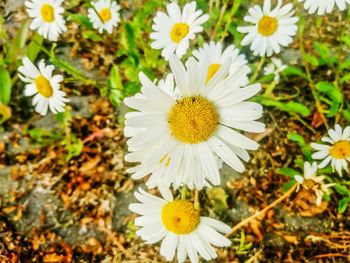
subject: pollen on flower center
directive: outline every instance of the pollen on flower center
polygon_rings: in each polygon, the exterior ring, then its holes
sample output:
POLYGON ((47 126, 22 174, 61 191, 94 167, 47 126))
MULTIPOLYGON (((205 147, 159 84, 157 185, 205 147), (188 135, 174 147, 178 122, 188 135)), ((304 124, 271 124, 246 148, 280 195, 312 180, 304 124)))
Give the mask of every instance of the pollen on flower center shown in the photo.
POLYGON ((108 8, 104 8, 100 10, 99 15, 102 20, 105 24, 107 22, 111 19, 111 15, 112 17, 110 10, 108 8))
POLYGON ((214 105, 214 104, 207 99, 201 96, 194 96, 190 97, 185 97, 177 101, 174 105, 170 111, 168 115, 168 122, 172 133, 176 139, 185 143, 195 144, 207 140, 212 136, 216 129, 218 124, 218 114, 214 105))
POLYGON ((37 91, 43 96, 47 98, 51 97, 53 94, 53 90, 50 81, 46 78, 44 76, 40 75, 35 79, 35 83, 37 91))
POLYGON ((278 21, 276 18, 268 16, 263 16, 260 20, 258 24, 258 31, 261 35, 266 36, 266 37, 271 35, 276 32, 278 25, 278 21))
POLYGON ((336 142, 333 147, 331 147, 330 151, 330 155, 335 158, 338 159, 345 159, 350 157, 350 142, 348 141, 343 140, 336 142))
POLYGON ((221 65, 219 64, 211 64, 208 69, 207 78, 206 77, 206 82, 207 84, 210 80, 215 74, 219 69, 221 65))
POLYGON ((43 4, 40 11, 42 18, 44 21, 49 23, 54 21, 55 18, 54 13, 54 8, 49 4, 43 4))
POLYGON ((161 215, 162 221, 166 229, 176 234, 187 234, 193 232, 196 228, 199 223, 200 219, 200 215, 198 210, 196 210, 191 202, 184 200, 176 200, 166 204, 162 209, 161 215))
POLYGON ((170 33, 170 36, 173 42, 178 43, 188 34, 189 30, 189 26, 185 23, 176 23, 173 27, 170 33))

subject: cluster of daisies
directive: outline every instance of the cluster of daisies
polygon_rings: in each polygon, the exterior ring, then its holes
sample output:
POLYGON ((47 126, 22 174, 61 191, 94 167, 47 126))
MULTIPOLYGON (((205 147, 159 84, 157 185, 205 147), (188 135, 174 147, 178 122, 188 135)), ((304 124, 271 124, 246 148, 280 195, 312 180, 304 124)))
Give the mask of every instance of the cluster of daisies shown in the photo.
MULTIPOLYGON (((141 228, 135 233, 151 245, 161 241, 160 254, 170 261, 177 257, 178 262, 184 262, 188 256, 191 262, 198 262, 200 256, 206 260, 211 260, 217 256, 213 246, 220 247, 230 246, 230 240, 225 236, 231 228, 217 220, 206 217, 201 217, 199 208, 182 194, 174 198, 169 188, 198 190, 220 184, 220 172, 223 162, 238 172, 244 172, 244 162, 249 162, 248 150, 256 150, 259 145, 241 132, 262 133, 265 129, 264 124, 256 120, 261 118, 263 111, 261 104, 247 101, 261 90, 261 84, 249 84, 248 76, 250 72, 245 56, 233 45, 224 48, 221 43, 210 42, 193 51, 184 63, 180 60, 187 52, 195 35, 203 30, 203 24, 210 18, 196 7, 196 2, 187 3, 182 10, 177 3, 173 2, 166 5, 166 12, 159 11, 154 18, 151 36, 152 48, 161 50, 162 57, 169 62, 171 72, 162 79, 152 81, 141 71, 139 78, 142 86, 141 92, 124 100, 125 104, 135 110, 126 114, 125 127, 125 136, 129 138, 127 142, 129 153, 125 156, 126 161, 138 164, 128 170, 134 180, 147 178, 146 183, 147 188, 158 188, 162 198, 152 195, 141 189, 135 192, 135 196, 139 203, 130 204, 130 210, 140 215, 135 220, 135 224, 141 228)), ((243 19, 254 25, 239 27, 238 31, 246 34, 241 45, 249 45, 255 55, 266 56, 280 53, 281 49, 291 43, 296 33, 298 17, 293 16, 294 12, 292 3, 284 5, 281 0, 272 8, 270 0, 265 0, 262 8, 258 4, 248 10, 249 14, 243 19)), ((305 163, 305 176, 294 176, 301 188, 313 187, 318 197, 317 204, 332 185, 323 183, 324 176, 316 176, 317 164, 305 163), (315 182, 311 187, 310 180, 315 182)), ((327 153, 334 157, 346 152, 346 157, 350 158, 350 147, 343 145, 349 145, 349 129, 344 129, 344 134, 335 138, 342 141, 341 145, 327 146, 316 146, 323 150, 328 149, 327 153)), ((264 72, 269 74, 273 73, 277 79, 283 67, 281 60, 273 59, 273 65, 264 72)), ((317 2, 319 12, 328 12, 330 7, 324 8, 324 1, 313 1, 312 7, 307 0, 304 7, 312 13, 317 2)), ((326 157, 324 153, 316 153, 317 157, 326 157)), ((330 161, 332 157, 327 157, 323 165, 330 161)), ((338 161, 334 161, 334 166, 338 167, 338 161)))
MULTIPOLYGON (((53 75, 54 66, 46 64, 44 60, 40 61, 36 67, 28 57, 24 57, 22 61, 23 65, 19 67, 19 77, 27 84, 23 93, 27 96, 33 96, 32 103, 36 112, 42 115, 46 115, 49 109, 54 114, 64 111, 64 107, 68 100, 64 91, 60 90, 60 84, 63 79, 63 75, 53 75)), ((67 30, 63 16, 64 10, 62 6, 63 0, 26 0, 25 4, 28 14, 33 20, 30 25, 30 30, 36 30, 39 35, 50 41, 57 41, 60 34, 67 30)), ((101 34, 104 30, 111 34, 113 29, 118 23, 120 19, 119 12, 120 7, 114 0, 98 0, 97 2, 93 2, 88 10, 88 16, 93 26, 101 34)))
POLYGON ((311 147, 317 151, 311 155, 314 160, 322 160, 319 164, 316 161, 311 164, 305 161, 304 168, 304 176, 296 175, 294 177, 299 184, 298 189, 301 185, 305 189, 311 189, 317 195, 316 204, 320 206, 324 195, 330 195, 330 188, 336 184, 331 182, 327 184, 323 181, 327 178, 323 175, 317 175, 318 168, 326 168, 330 163, 334 173, 336 171, 339 176, 343 176, 343 171, 349 174, 348 164, 350 161, 350 126, 348 126, 343 129, 340 125, 336 124, 334 128, 328 131, 328 136, 321 137, 321 141, 326 144, 315 143, 311 143, 311 147))

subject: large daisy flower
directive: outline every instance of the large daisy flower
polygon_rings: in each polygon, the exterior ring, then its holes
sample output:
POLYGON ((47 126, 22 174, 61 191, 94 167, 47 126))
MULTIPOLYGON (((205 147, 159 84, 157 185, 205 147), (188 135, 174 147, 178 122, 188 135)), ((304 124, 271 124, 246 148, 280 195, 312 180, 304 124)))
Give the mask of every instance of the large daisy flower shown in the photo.
POLYGON ((154 167, 161 164, 168 168, 169 175, 163 175, 163 178, 169 178, 176 189, 183 184, 200 189, 208 182, 215 185, 220 184, 217 156, 235 170, 242 173, 245 167, 239 157, 245 161, 249 161, 249 153, 245 150, 254 150, 258 148, 258 144, 235 130, 253 132, 263 132, 265 128, 264 124, 256 121, 262 116, 262 105, 245 101, 259 92, 262 87, 259 83, 242 88, 236 84, 236 76, 226 77, 231 64, 230 58, 224 63, 210 81, 206 83, 208 63, 204 60, 201 64, 192 57, 186 63, 187 69, 176 56, 172 55, 170 59, 170 66, 176 82, 176 90, 173 81, 164 82, 168 86, 162 89, 148 79, 144 74, 140 73, 140 79, 142 86, 141 93, 125 99, 126 105, 138 111, 127 113, 126 118, 126 136, 131 137, 127 142, 131 153, 125 156, 128 162, 142 162, 137 166, 132 168, 128 171, 134 173, 134 178, 141 178, 149 174, 157 173, 154 167))
POLYGON ((347 4, 350 4, 350 0, 299 0, 299 2, 306 2, 304 3, 304 7, 310 14, 314 14, 317 10, 317 15, 324 15, 325 13, 329 13, 333 11, 335 4, 341 11, 345 10, 347 4))
POLYGON ((69 101, 65 97, 66 93, 60 90, 60 83, 63 79, 62 75, 53 75, 54 65, 47 65, 47 67, 42 59, 38 64, 38 68, 30 61, 28 57, 24 57, 22 61, 24 66, 20 66, 18 70, 20 79, 24 82, 27 83, 25 87, 24 94, 27 96, 34 96, 32 102, 35 107, 35 111, 42 115, 46 115, 49 108, 52 113, 64 112, 65 103, 69 101))
POLYGON ((99 33, 102 33, 104 29, 105 30, 110 34, 112 33, 113 27, 115 27, 118 23, 120 19, 119 13, 120 7, 115 1, 111 0, 100 0, 92 4, 93 7, 88 9, 88 16, 94 28, 98 30, 99 33))
POLYGON ((298 17, 293 17, 294 12, 292 3, 282 6, 282 0, 278 0, 277 6, 273 9, 271 9, 271 0, 265 0, 262 9, 258 4, 248 10, 249 15, 245 16, 244 20, 255 25, 250 26, 238 27, 238 31, 242 33, 247 33, 241 44, 245 46, 251 44, 250 48, 254 53, 254 55, 264 56, 265 55, 270 56, 274 53, 280 53, 282 46, 286 47, 293 41, 292 37, 296 34, 298 17))
POLYGON ((230 227, 222 222, 206 217, 201 217, 199 212, 190 201, 184 200, 174 200, 170 191, 163 193, 163 198, 159 198, 139 189, 139 192, 135 192, 135 196, 140 203, 130 204, 129 209, 134 212, 142 216, 135 218, 135 225, 142 227, 135 233, 148 243, 153 244, 162 240, 160 250, 160 254, 165 257, 168 261, 172 261, 177 250, 177 260, 181 263, 185 261, 188 256, 192 263, 197 263, 199 259, 198 254, 208 261, 218 257, 212 246, 221 247, 225 247, 230 246, 230 240, 223 236, 220 232, 225 234, 230 231, 230 227))
POLYGON ((228 46, 224 51, 221 43, 216 43, 212 41, 208 44, 206 43, 205 45, 197 50, 193 51, 192 55, 200 61, 205 60, 209 60, 209 66, 207 70, 207 75, 206 82, 208 82, 215 74, 224 62, 229 58, 231 59, 231 63, 229 71, 229 76, 236 74, 237 76, 242 78, 242 86, 248 85, 248 74, 250 73, 250 69, 247 64, 248 63, 244 55, 240 53, 239 49, 238 49, 233 45, 228 46))
POLYGON ((65 21, 62 16, 64 10, 61 5, 64 0, 26 0, 24 3, 27 8, 27 11, 30 17, 35 18, 30 25, 30 30, 37 30, 38 34, 51 41, 57 41, 59 35, 63 32, 67 30, 65 25, 65 21))
POLYGON ((151 45, 153 49, 162 49, 161 55, 167 60, 172 53, 176 52, 176 55, 180 58, 185 54, 189 46, 189 40, 195 39, 195 34, 202 31, 203 29, 201 25, 207 21, 209 17, 208 15, 202 15, 202 10, 196 10, 196 2, 186 3, 181 13, 180 7, 174 1, 166 6, 168 15, 163 12, 158 12, 154 19, 154 23, 152 27, 154 31, 150 36, 153 41, 151 45))
POLYGON ((311 143, 311 147, 318 151, 312 155, 312 159, 319 160, 323 160, 319 165, 320 168, 325 168, 330 162, 332 167, 332 168, 336 170, 339 175, 342 176, 342 171, 343 169, 349 172, 348 167, 348 163, 350 160, 350 126, 347 126, 344 130, 337 124, 334 129, 330 129, 328 132, 329 138, 327 135, 320 140, 328 144, 311 143))
POLYGON ((299 183, 298 185, 297 192, 300 188, 300 186, 305 189, 314 191, 314 192, 316 196, 316 205, 320 207, 322 200, 324 194, 330 195, 330 189, 328 189, 336 184, 333 183, 329 184, 325 184, 324 179, 325 181, 325 176, 317 176, 317 163, 315 162, 314 161, 311 165, 309 162, 305 162, 304 165, 304 176, 298 175, 294 176, 295 180, 299 183))

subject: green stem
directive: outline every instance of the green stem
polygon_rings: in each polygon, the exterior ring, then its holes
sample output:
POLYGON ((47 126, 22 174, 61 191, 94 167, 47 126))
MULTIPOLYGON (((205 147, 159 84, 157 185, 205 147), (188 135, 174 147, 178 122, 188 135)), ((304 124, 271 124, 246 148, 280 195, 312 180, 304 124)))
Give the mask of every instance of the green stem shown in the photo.
MULTIPOLYGON (((315 84, 314 84, 309 66, 309 65, 305 59, 303 59, 303 63, 307 76, 309 83, 310 88, 315 101, 317 110, 320 114, 323 121, 328 131, 329 128, 327 120, 324 115, 320 100, 319 100, 315 84)), ((299 30, 298 34, 299 40, 299 47, 302 58, 304 58, 305 54, 304 41, 304 24, 305 20, 303 16, 301 16, 299 22, 299 30)))
POLYGON ((254 83, 259 75, 261 71, 265 61, 265 56, 262 56, 256 69, 254 74, 250 79, 250 83, 254 83))

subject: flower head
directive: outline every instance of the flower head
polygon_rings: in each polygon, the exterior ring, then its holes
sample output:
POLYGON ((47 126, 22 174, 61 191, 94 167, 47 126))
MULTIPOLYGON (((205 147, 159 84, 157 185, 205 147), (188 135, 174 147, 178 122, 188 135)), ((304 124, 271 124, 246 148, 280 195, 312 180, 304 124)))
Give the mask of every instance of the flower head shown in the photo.
POLYGON ((264 69, 264 73, 265 75, 274 74, 274 80, 277 84, 279 82, 280 78, 280 74, 283 70, 287 68, 287 66, 283 64, 282 60, 281 60, 277 58, 271 58, 271 63, 267 65, 264 69))
POLYGON ((231 60, 231 64, 229 70, 228 76, 235 75, 242 80, 241 86, 244 86, 248 84, 248 75, 251 71, 247 64, 248 63, 244 55, 239 53, 241 52, 233 45, 228 46, 224 51, 220 42, 216 43, 212 41, 209 44, 205 43, 202 47, 197 50, 193 51, 193 55, 200 62, 208 60, 209 64, 207 71, 206 83, 215 75, 215 74, 227 59, 230 58, 231 60))
POLYGON ((59 112, 63 112, 65 104, 69 100, 65 98, 66 93, 60 90, 60 83, 63 79, 62 75, 53 75, 54 66, 50 65, 46 66, 44 61, 42 59, 38 64, 38 68, 30 61, 28 57, 24 57, 22 61, 24 66, 20 66, 18 70, 20 79, 26 83, 24 94, 27 96, 34 96, 32 102, 35 107, 35 111, 43 115, 47 114, 48 109, 55 114, 59 112))
POLYGON ((241 44, 245 46, 251 44, 251 50, 254 51, 254 55, 264 56, 265 55, 270 56, 274 53, 280 53, 281 49, 281 46, 287 46, 293 41, 292 37, 296 34, 298 17, 293 17, 294 12, 292 3, 282 6, 282 0, 278 0, 277 6, 273 9, 271 9, 271 0, 265 0, 262 9, 260 6, 256 5, 248 10, 249 15, 245 16, 244 20, 255 25, 250 26, 238 27, 238 31, 242 33, 247 33, 241 44))
POLYGON ((188 256, 192 263, 198 262, 198 254, 206 260, 212 260, 218 256, 212 246, 225 247, 230 245, 230 241, 220 233, 229 233, 230 227, 219 221, 206 217, 201 217, 199 210, 195 209, 192 203, 186 200, 174 200, 172 195, 169 190, 163 192, 163 198, 159 198, 139 189, 139 192, 135 192, 135 197, 141 203, 134 203, 129 206, 130 210, 141 215, 135 219, 135 225, 142 227, 135 233, 149 243, 153 244, 162 240, 160 250, 160 254, 165 257, 168 261, 172 261, 177 249, 177 256, 178 262, 184 262, 188 256))
POLYGON ((161 54, 167 61, 170 55, 175 52, 180 59, 185 54, 189 46, 189 41, 195 38, 195 34, 203 31, 202 24, 208 20, 209 16, 207 15, 202 15, 202 10, 196 10, 196 2, 194 1, 185 5, 181 12, 180 8, 177 3, 173 2, 167 5, 167 15, 163 12, 158 12, 154 19, 154 23, 152 27, 154 31, 150 36, 153 41, 152 44, 152 48, 157 49, 163 49, 161 54))
POLYGON ((325 184, 324 179, 326 178, 323 176, 317 176, 317 163, 315 162, 314 161, 311 165, 309 162, 305 162, 304 165, 304 176, 299 175, 295 175, 295 179, 299 184, 297 190, 297 192, 300 188, 300 186, 307 190, 309 189, 315 192, 317 198, 316 201, 317 206, 321 206, 322 199, 324 194, 330 194, 329 188, 335 185, 336 184, 325 184))
POLYGON ((334 128, 328 131, 329 137, 327 136, 323 137, 321 140, 327 144, 311 143, 311 147, 318 151, 312 155, 312 159, 319 160, 323 160, 319 165, 320 168, 325 168, 330 162, 332 167, 332 168, 336 170, 339 175, 342 176, 342 170, 349 172, 348 167, 348 163, 350 160, 350 126, 347 126, 343 131, 340 125, 336 124, 334 128))
POLYGON ((333 11, 334 7, 336 6, 342 11, 346 9, 347 4, 350 4, 350 0, 299 0, 299 2, 306 2, 304 3, 304 7, 310 14, 314 14, 317 10, 317 15, 324 15, 325 13, 329 13, 333 11))
POLYGON ((93 3, 92 2, 93 7, 88 9, 88 16, 94 28, 98 30, 99 33, 102 33, 104 29, 105 30, 110 34, 112 33, 113 27, 115 27, 118 23, 120 19, 119 13, 120 7, 115 1, 111 0, 99 0, 93 3))
POLYGON ((30 17, 34 18, 30 26, 30 30, 37 30, 38 34, 51 41, 57 41, 59 35, 63 32, 67 30, 65 25, 65 21, 62 16, 64 10, 61 5, 64 0, 26 0, 24 4, 30 17))
POLYGON ((208 63, 204 62, 200 63, 191 57, 186 64, 186 69, 177 56, 173 55, 169 58, 176 85, 176 90, 172 75, 165 81, 158 85, 152 82, 141 72, 140 77, 142 85, 141 93, 125 99, 126 105, 138 111, 127 113, 125 133, 130 138, 127 143, 130 152, 125 159, 130 162, 140 162, 138 166, 129 169, 135 180, 150 175, 154 186, 162 181, 177 188, 183 184, 200 189, 204 186, 211 184, 218 185, 220 181, 217 158, 219 158, 238 172, 243 172, 244 166, 240 158, 245 161, 249 160, 248 150, 256 150, 259 144, 235 130, 254 132, 264 132, 264 124, 256 121, 262 116, 262 106, 256 103, 244 101, 259 92, 261 88, 260 84, 251 85, 241 88, 236 75, 227 77, 231 62, 228 58, 213 77, 206 83, 208 63))

